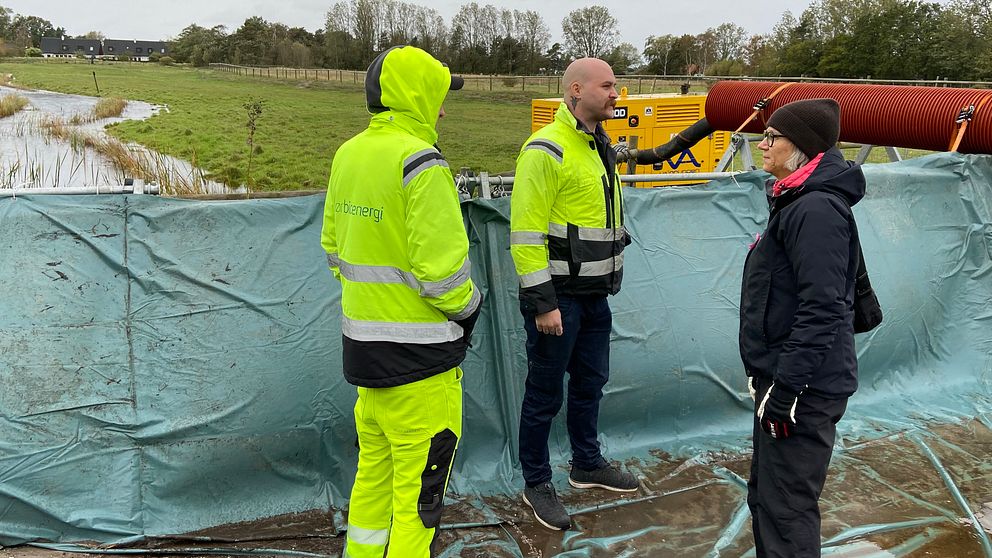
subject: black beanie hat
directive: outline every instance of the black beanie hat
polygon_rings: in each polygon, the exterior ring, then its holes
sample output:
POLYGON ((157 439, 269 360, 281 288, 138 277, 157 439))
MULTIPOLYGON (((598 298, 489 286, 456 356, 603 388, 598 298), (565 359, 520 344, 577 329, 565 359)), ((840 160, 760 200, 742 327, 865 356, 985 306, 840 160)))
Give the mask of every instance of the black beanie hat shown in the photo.
POLYGON ((826 98, 800 100, 783 105, 774 112, 767 122, 767 127, 772 128, 786 137, 807 156, 812 159, 818 154, 826 151, 835 146, 839 139, 840 125, 840 107, 836 100, 826 98))

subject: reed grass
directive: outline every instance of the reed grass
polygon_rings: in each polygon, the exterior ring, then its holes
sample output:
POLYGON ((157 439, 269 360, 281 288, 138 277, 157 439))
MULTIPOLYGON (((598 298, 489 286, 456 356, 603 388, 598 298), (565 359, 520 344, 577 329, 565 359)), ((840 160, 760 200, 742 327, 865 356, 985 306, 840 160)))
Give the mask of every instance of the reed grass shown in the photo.
MULTIPOLYGON (((183 169, 167 156, 140 147, 125 143, 115 138, 97 133, 78 129, 70 120, 54 117, 49 117, 41 122, 39 129, 49 138, 56 140, 67 142, 73 151, 83 156, 90 150, 104 157, 118 171, 122 183, 124 177, 138 178, 147 182, 158 184, 161 193, 167 195, 190 195, 207 193, 207 182, 201 170, 195 167, 196 157, 194 151, 193 164, 189 170, 183 169)), ((64 165, 58 163, 58 171, 64 165)), ((0 188, 5 184, 0 181, 0 188)))
POLYGON ((0 189, 53 187, 75 181, 88 181, 92 183, 99 183, 101 172, 98 166, 87 165, 86 158, 77 154, 70 159, 71 149, 54 158, 41 157, 37 153, 33 154, 25 147, 24 151, 14 153, 12 160, 6 164, 0 165, 0 189))
POLYGON ((92 110, 93 120, 100 120, 105 118, 118 117, 122 114, 127 104, 125 99, 114 97, 108 98, 100 98, 92 110))
POLYGON ((9 117, 25 108, 29 105, 27 98, 15 94, 11 94, 0 97, 0 118, 9 117))

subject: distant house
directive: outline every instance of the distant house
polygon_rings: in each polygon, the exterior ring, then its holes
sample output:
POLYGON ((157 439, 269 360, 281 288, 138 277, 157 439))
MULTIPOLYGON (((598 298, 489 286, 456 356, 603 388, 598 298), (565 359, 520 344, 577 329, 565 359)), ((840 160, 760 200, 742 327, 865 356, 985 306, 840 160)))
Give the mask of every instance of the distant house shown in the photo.
POLYGON ((105 39, 103 42, 104 58, 115 59, 135 59, 135 41, 131 40, 125 40, 105 39))
POLYGON ((74 57, 80 52, 87 57, 91 56, 102 59, 148 61, 153 54, 157 53, 161 56, 169 55, 171 50, 169 43, 162 41, 146 41, 107 39, 102 40, 86 39, 72 39, 43 37, 41 41, 41 48, 43 57, 68 58, 74 57))
POLYGON ((152 54, 157 53, 161 56, 166 56, 170 54, 170 51, 168 43, 161 41, 142 41, 135 41, 136 55, 143 60, 147 61, 152 54))
POLYGON ((47 58, 70 58, 74 57, 79 53, 87 57, 98 57, 102 56, 102 45, 100 40, 94 39, 76 39, 56 38, 42 37, 41 44, 42 55, 47 58))

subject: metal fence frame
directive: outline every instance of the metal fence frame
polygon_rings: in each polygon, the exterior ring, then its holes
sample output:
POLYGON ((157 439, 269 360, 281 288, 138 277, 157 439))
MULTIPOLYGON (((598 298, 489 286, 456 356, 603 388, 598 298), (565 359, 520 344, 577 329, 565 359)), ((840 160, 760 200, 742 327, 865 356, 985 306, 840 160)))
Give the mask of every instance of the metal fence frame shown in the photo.
MULTIPOLYGON (((913 80, 858 78, 818 78, 803 76, 731 76, 622 74, 617 76, 618 85, 627 86, 629 94, 652 93, 656 88, 677 89, 683 86, 708 88, 714 82, 727 80, 740 81, 757 81, 883 84, 992 89, 992 81, 964 81, 943 79, 929 80, 913 80)), ((349 82, 357 84, 364 83, 365 71, 319 68, 295 68, 276 66, 250 66, 216 63, 211 63, 208 67, 249 77, 258 77, 323 81, 349 82)), ((473 90, 505 91, 512 90, 529 91, 540 90, 555 93, 561 93, 561 75, 482 75, 462 74, 466 81, 466 89, 473 90)))

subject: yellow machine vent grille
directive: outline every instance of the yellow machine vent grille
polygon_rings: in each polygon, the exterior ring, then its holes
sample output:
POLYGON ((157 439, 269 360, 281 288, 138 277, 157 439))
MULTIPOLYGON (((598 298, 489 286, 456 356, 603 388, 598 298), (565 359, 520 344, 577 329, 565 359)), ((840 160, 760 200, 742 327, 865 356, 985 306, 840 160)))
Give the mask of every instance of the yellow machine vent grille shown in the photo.
POLYGON ((546 106, 534 105, 532 113, 532 123, 535 129, 539 128, 551 123, 554 119, 554 114, 558 106, 546 106))
POLYGON ((722 152, 723 153, 727 146, 727 139, 730 133, 717 132, 712 135, 713 141, 712 148, 714 153, 719 154, 718 157, 722 156, 722 152))
POLYGON ((690 124, 695 122, 701 118, 701 110, 703 105, 699 103, 685 104, 672 104, 658 105, 655 110, 656 122, 660 124, 670 123, 674 121, 685 121, 690 124))

